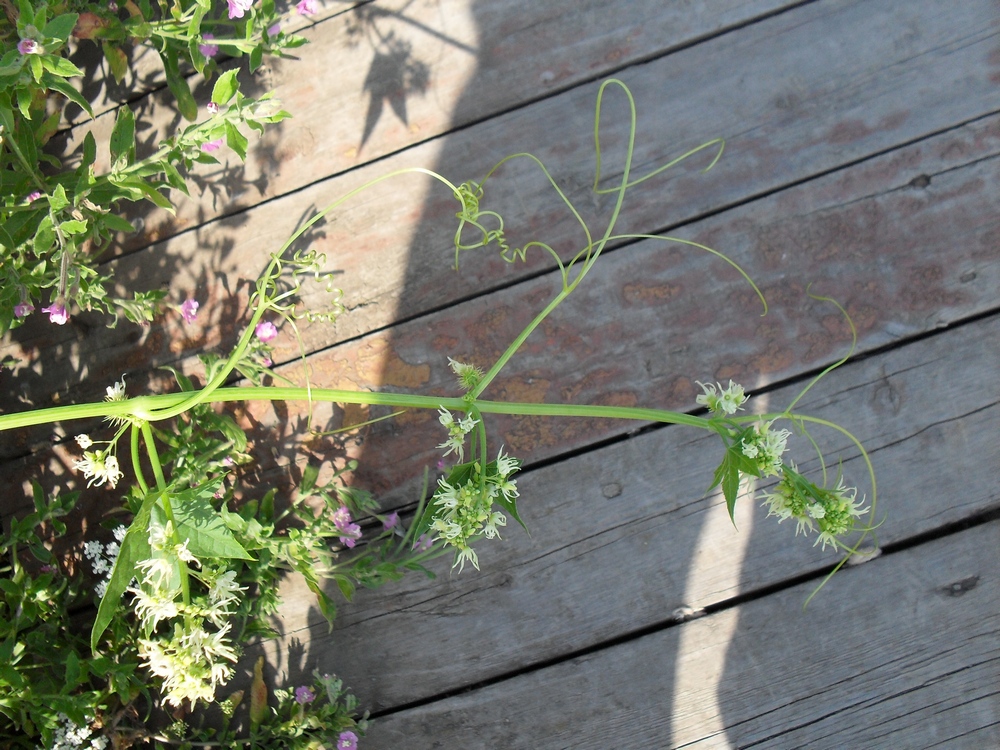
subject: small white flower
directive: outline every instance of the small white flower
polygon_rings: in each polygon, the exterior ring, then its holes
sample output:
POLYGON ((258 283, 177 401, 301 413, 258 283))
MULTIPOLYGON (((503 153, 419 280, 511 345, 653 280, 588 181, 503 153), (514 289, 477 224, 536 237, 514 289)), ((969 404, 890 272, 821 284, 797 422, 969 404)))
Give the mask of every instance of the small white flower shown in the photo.
POLYGON ((86 451, 83 458, 74 463, 74 469, 83 472, 85 478, 90 479, 88 487, 98 482, 106 482, 113 490, 122 476, 117 459, 114 455, 109 455, 102 452, 96 452, 86 451))
POLYGON ((503 452, 502 446, 497 457, 497 471, 500 476, 505 479, 514 471, 519 468, 520 462, 518 459, 509 456, 505 456, 503 452))
POLYGON ((696 403, 707 407, 710 411, 727 415, 734 414, 748 399, 742 386, 730 380, 729 386, 723 390, 721 384, 706 384, 696 381, 704 392, 696 398, 696 403))
POLYGON ((75 439, 80 448, 85 450, 91 447, 94 444, 87 434, 78 434, 75 439))
POLYGON ((124 374, 121 380, 106 388, 106 392, 107 394, 105 400, 110 402, 117 401, 122 401, 126 400, 125 385, 124 374))

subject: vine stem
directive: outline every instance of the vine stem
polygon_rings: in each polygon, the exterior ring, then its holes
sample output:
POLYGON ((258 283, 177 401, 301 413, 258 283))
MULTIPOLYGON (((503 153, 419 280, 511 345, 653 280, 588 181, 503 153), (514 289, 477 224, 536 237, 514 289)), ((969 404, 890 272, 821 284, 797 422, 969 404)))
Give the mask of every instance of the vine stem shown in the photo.
MULTIPOLYGON (((685 425, 714 430, 709 419, 678 412, 650 408, 595 405, 507 402, 473 399, 318 388, 257 386, 215 388, 210 395, 211 402, 264 401, 319 401, 348 404, 434 409, 444 408, 465 413, 474 407, 483 413, 541 416, 558 416, 638 420, 685 425)), ((154 421, 174 416, 178 406, 192 401, 190 392, 136 397, 121 401, 62 406, 0 416, 0 431, 39 424, 76 419, 122 416, 154 421)), ((210 400, 207 396, 194 403, 210 400)), ((159 467, 158 462, 154 464, 154 474, 159 467)), ((146 444, 152 439, 151 431, 146 444)))
MULTIPOLYGON (((146 444, 147 454, 150 461, 160 495, 163 510, 172 529, 172 542, 177 545, 182 544, 177 531, 177 524, 173 512, 167 484, 159 458, 151 428, 148 422, 143 421, 140 428, 146 444)), ((189 570, 186 561, 178 558, 181 575, 180 574, 182 597, 184 604, 190 604, 189 570)))

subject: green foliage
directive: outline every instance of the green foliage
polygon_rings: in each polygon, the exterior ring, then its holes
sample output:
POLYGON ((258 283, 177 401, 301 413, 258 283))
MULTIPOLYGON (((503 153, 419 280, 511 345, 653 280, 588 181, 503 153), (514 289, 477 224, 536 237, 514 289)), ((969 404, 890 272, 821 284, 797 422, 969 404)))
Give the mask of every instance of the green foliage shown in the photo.
MULTIPOLYGON (((126 203, 147 203, 173 212, 169 189, 188 193, 186 174, 194 164, 216 162, 202 147, 221 138, 243 160, 249 144, 244 128, 262 132, 265 125, 288 116, 267 94, 256 102, 240 95, 234 69, 218 78, 212 101, 223 108, 199 122, 198 107, 181 68, 189 64, 209 79, 216 73, 216 61, 203 53, 204 34, 215 33, 213 44, 229 57, 247 54, 259 64, 263 54, 279 54, 304 42, 300 37, 266 33, 278 20, 273 2, 260 3, 236 21, 224 17, 225 2, 219 10, 203 0, 179 0, 171 5, 129 2, 127 19, 104 3, 73 3, 74 12, 67 12, 67 3, 19 0, 16 29, 0 30, 0 333, 21 325, 31 310, 46 304, 70 311, 97 310, 111 316, 109 325, 115 326, 119 315, 134 323, 151 322, 166 295, 160 290, 136 290, 130 300, 109 296, 106 286, 110 278, 96 271, 96 261, 111 241, 135 229, 120 213, 126 203), (85 136, 79 162, 71 167, 47 153, 44 146, 60 126, 63 107, 72 102, 93 118, 91 106, 79 93, 83 72, 65 57, 71 35, 82 42, 100 43, 112 73, 119 82, 128 76, 127 58, 122 48, 145 44, 158 53, 179 113, 192 124, 159 145, 150 156, 137 155, 135 119, 128 106, 120 107, 108 147, 111 169, 106 175, 95 172, 98 148, 91 134, 85 136)), ((66 317, 50 316, 53 323, 65 322, 66 317)))

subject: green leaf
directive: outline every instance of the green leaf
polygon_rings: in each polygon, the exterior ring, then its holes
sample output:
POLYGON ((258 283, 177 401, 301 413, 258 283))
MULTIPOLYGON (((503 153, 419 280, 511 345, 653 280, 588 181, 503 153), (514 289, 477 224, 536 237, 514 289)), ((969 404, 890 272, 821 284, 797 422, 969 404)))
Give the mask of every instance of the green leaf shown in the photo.
POLYGON ((149 558, 151 553, 148 537, 149 524, 152 510, 161 495, 160 491, 154 490, 145 496, 139 509, 123 540, 105 593, 101 600, 91 633, 91 649, 96 651, 100 637, 111 622, 123 596, 135 574, 138 563, 149 558))
POLYGON ((28 55, 28 61, 33 77, 36 82, 41 82, 44 71, 44 67, 42 63, 40 55, 28 55))
POLYGON ((32 242, 32 246, 34 254, 39 257, 44 257, 52 248, 55 242, 55 235, 50 216, 45 215, 39 224, 32 242))
POLYGON ((319 467, 309 462, 303 470, 303 474, 298 493, 302 496, 309 496, 316 485, 319 473, 319 467))
POLYGON ((43 489, 37 481, 31 480, 34 507, 39 516, 43 515, 46 509, 45 495, 43 489))
POLYGON ((347 576, 341 575, 334 575, 334 579, 345 599, 350 602, 355 592, 355 587, 352 581, 347 576))
POLYGON ((64 690, 68 692, 77 686, 80 680, 81 674, 81 666, 79 658, 75 651, 70 651, 65 662, 66 667, 65 682, 65 686, 64 690))
POLYGON ((134 115, 128 105, 122 105, 118 112, 110 141, 110 151, 113 168, 119 169, 125 166, 129 166, 134 162, 135 152, 135 122, 134 115))
POLYGON ((59 92, 86 111, 91 118, 94 119, 94 114, 90 104, 84 98, 79 92, 64 79, 51 75, 47 75, 44 79, 43 84, 48 88, 59 92))
POLYGON ((246 435, 233 418, 226 414, 219 414, 209 413, 204 420, 204 426, 210 429, 215 429, 223 433, 227 440, 232 442, 237 451, 243 452, 247 446, 247 440, 246 435))
POLYGON ((96 142, 92 132, 88 131, 84 138, 82 153, 83 151, 83 156, 82 167, 88 167, 96 162, 96 142))
POLYGON ((246 148, 248 144, 248 140, 237 128, 233 123, 227 121, 225 125, 226 131, 226 141, 228 146, 239 156, 241 160, 245 161, 246 157, 246 148))
POLYGON ((167 370, 173 374, 175 379, 182 391, 187 392, 193 391, 194 389, 192 382, 188 377, 172 366, 163 366, 159 369, 167 370))
POLYGON ((68 220, 60 223, 59 227, 63 234, 71 236, 81 234, 86 231, 88 223, 84 220, 74 220, 68 220))
POLYGON ((31 90, 26 87, 21 87, 16 90, 16 96, 18 109, 24 118, 29 121, 32 119, 31 114, 32 95, 31 90))
POLYGON ((75 13, 68 13, 57 16, 47 23, 41 32, 46 38, 54 38, 66 43, 76 24, 79 16, 75 13))
POLYGON ((124 218, 114 214, 106 214, 101 217, 102 224, 112 230, 131 234, 135 232, 133 224, 124 218))
POLYGON ((50 205, 54 212, 59 212, 70 204, 64 188, 60 183, 53 191, 49 199, 50 205))
POLYGON ((249 64, 249 69, 251 73, 255 72, 260 67, 262 63, 263 49, 261 45, 258 45, 251 50, 249 64))
POLYGON ((104 56, 108 63, 111 72, 117 83, 121 83, 126 77, 128 70, 128 60, 126 54, 118 47, 106 41, 101 44, 104 56))
POLYGON ((198 108, 187 82, 180 74, 177 59, 177 52, 172 48, 160 53, 168 85, 177 102, 178 110, 185 119, 192 122, 197 120, 198 108))
POLYGON ((196 488, 175 495, 171 498, 175 527, 178 536, 182 541, 187 539, 189 551, 198 558, 221 558, 254 560, 236 539, 210 501, 216 491, 221 487, 223 478, 219 477, 196 488))
POLYGON ((83 72, 77 66, 67 59, 56 55, 46 55, 41 58, 43 67, 49 72, 57 76, 64 78, 83 76, 83 72))
POLYGON ((755 462, 744 454, 741 449, 742 433, 736 437, 732 445, 726 445, 726 452, 722 461, 715 471, 712 484, 708 489, 710 490, 721 484, 731 521, 735 524, 735 503, 740 491, 741 475, 759 476, 759 470, 755 462))
POLYGON ((239 85, 236 79, 237 74, 237 70, 233 69, 221 74, 214 86, 212 94, 212 102, 220 106, 228 103, 235 95, 239 89, 239 85))

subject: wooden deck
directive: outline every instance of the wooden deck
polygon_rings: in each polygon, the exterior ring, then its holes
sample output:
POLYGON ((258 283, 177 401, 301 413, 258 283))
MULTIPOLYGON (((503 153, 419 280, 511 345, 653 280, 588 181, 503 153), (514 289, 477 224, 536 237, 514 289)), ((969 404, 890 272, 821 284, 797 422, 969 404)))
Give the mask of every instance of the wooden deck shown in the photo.
MULTIPOLYGON (((618 244, 511 362, 487 394, 495 399, 693 408, 697 381, 738 380, 754 392, 749 411, 783 409, 815 374, 845 354, 851 335, 836 310, 805 295, 807 286, 844 304, 858 328, 858 353, 808 393, 798 410, 844 424, 869 450, 879 480, 880 556, 839 572, 805 609, 802 604, 837 560, 743 499, 733 528, 720 495, 704 492, 718 457, 717 439, 690 431, 606 420, 495 418, 490 439, 525 460, 520 505, 530 536, 515 527, 479 548, 482 573, 436 560, 434 581, 414 576, 343 604, 331 634, 304 587, 287 586, 282 642, 268 653, 273 673, 293 679, 316 668, 340 674, 376 719, 362 748, 1000 748, 1000 212, 1000 4, 993 0, 722 0, 666 3, 658 0, 391 0, 354 4, 327 0, 296 60, 270 62, 253 85, 273 89, 295 117, 267 131, 241 170, 226 166, 224 187, 180 202, 176 216, 151 212, 111 264, 127 289, 169 284, 177 301, 194 294, 202 304, 199 329, 170 319, 149 329, 26 325, 4 347, 30 353, 38 364, 12 382, 11 396, 92 400, 125 371, 131 389, 164 385, 163 363, 195 371, 194 354, 231 343, 248 284, 286 237, 316 210, 375 176, 410 165, 433 168, 455 182, 478 178, 509 152, 533 151, 598 227, 612 205, 592 197, 594 100, 601 80, 614 75, 629 85, 639 106, 634 170, 646 171, 713 137, 726 139, 725 156, 709 173, 701 156, 634 190, 621 213, 620 231, 671 234, 718 248, 748 270, 772 305, 767 317, 739 275, 709 255, 652 241, 618 244)), ((451 270, 455 199, 426 180, 410 176, 375 187, 313 230, 309 238, 339 272, 346 310, 335 325, 303 329, 313 385, 455 395, 447 357, 488 366, 550 297, 559 279, 544 257, 508 267, 491 255, 464 256, 460 273, 451 270)), ((376 423, 350 443, 312 442, 315 457, 360 459, 356 482, 375 491, 386 508, 411 508, 425 466, 435 466, 440 427, 431 413, 376 423)), ((580 244, 579 230, 538 172, 515 165, 502 173, 489 196, 507 219, 513 244, 539 238, 566 252, 580 244)), ((67 483, 70 450, 48 447, 48 429, 3 436, 1 493, 19 510, 21 482, 41 465, 51 484, 67 483)), ((304 408, 249 405, 243 417, 256 424, 262 482, 296 477, 293 444, 304 408)), ((863 465, 850 441, 833 432, 816 435, 852 481, 864 482, 863 465)), ((606 110, 602 139, 614 164, 628 130, 620 97, 606 110)), ((330 429, 386 413, 374 409, 319 412, 320 428, 330 429)), ((155 90, 138 105, 164 134, 177 126, 155 90)), ((807 471, 815 463, 800 439, 792 456, 807 471)), ((94 125, 79 125, 110 133, 114 100, 94 125)), ((280 353, 289 374, 301 370, 291 344, 280 353)))

